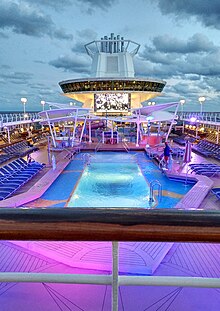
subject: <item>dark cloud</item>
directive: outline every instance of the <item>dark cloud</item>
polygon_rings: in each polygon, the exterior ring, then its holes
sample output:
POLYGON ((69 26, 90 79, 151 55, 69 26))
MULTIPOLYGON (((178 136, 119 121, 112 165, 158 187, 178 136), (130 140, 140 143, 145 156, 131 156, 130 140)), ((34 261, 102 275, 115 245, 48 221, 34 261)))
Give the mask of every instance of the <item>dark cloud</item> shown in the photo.
POLYGON ((190 53, 207 52, 215 50, 214 44, 205 36, 205 35, 197 33, 199 34, 195 34, 190 38, 186 41, 175 38, 168 35, 158 36, 153 39, 153 43, 156 50, 160 52, 169 53, 190 53))
POLYGON ((163 15, 164 14, 171 14, 178 18, 182 18, 186 19, 192 16, 196 17, 202 24, 208 27, 217 28, 215 29, 220 29, 220 1, 218 0, 205 1, 205 0, 158 0, 158 5, 163 15))
POLYGON ((0 64, 0 68, 4 69, 8 69, 12 68, 8 65, 6 65, 2 64, 1 66, 0 64))
POLYGON ((72 39, 72 36, 65 33, 64 29, 56 29, 56 28, 50 16, 43 13, 27 3, 28 2, 17 3, 13 1, 7 1, 3 0, 0 5, 0 28, 5 29, 11 29, 14 33, 27 35, 28 36, 41 37, 46 35, 60 39, 72 39))
POLYGON ((53 9, 58 10, 63 10, 71 8, 69 7, 73 7, 77 4, 83 7, 87 12, 88 13, 93 13, 95 8, 99 8, 103 10, 107 10, 109 8, 117 2, 117 0, 37 0, 36 3, 33 3, 33 0, 27 0, 25 1, 31 4, 31 5, 35 5, 37 8, 40 5, 46 6, 53 9))
POLYGON ((77 0, 79 3, 88 4, 91 9, 93 10, 95 8, 100 8, 104 10, 108 9, 109 8, 115 3, 116 3, 117 0, 77 0))
POLYGON ((39 90, 45 87, 45 85, 41 83, 36 83, 34 84, 28 84, 28 85, 31 89, 35 89, 39 90))
POLYGON ((34 60, 35 63, 41 64, 45 64, 47 63, 41 60, 34 60))
POLYGON ((73 38, 72 34, 67 34, 63 28, 59 28, 61 29, 54 30, 53 33, 53 37, 58 39, 65 40, 72 40, 73 38))
POLYGON ((70 5, 74 3, 74 0, 37 0, 36 3, 32 3, 35 1, 31 0, 26 0, 26 2, 31 3, 29 4, 38 6, 41 5, 49 7, 56 10, 64 9, 70 5))
POLYGON ((26 84, 31 78, 32 80, 33 74, 25 72, 1 72, 0 77, 8 82, 10 82, 16 84, 26 84))
POLYGON ((91 63, 88 58, 77 56, 72 57, 66 56, 61 56, 57 59, 49 62, 49 64, 55 67, 56 68, 61 68, 67 71, 83 74, 89 74, 91 69, 91 63))

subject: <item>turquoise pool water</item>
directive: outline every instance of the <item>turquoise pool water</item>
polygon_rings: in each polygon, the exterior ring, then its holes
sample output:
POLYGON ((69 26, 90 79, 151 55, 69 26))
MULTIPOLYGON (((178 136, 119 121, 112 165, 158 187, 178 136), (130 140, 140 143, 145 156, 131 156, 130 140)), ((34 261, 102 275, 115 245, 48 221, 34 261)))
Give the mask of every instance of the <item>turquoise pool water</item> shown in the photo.
POLYGON ((144 152, 131 153, 119 152, 99 152, 95 154, 90 153, 90 165, 85 167, 85 157, 83 153, 77 155, 73 161, 66 167, 64 171, 40 199, 39 205, 50 207, 118 207, 165 208, 173 208, 184 195, 191 189, 192 185, 169 180, 147 156, 144 152), (149 203, 149 187, 150 181, 158 180, 162 186, 163 194, 161 200, 157 201, 157 192, 153 203, 149 203))
POLYGON ((121 153, 110 153, 91 155, 90 164, 86 167, 78 184, 71 198, 68 203, 68 207, 115 207, 149 207, 153 205, 149 203, 149 186, 141 172, 141 170, 137 163, 134 155, 132 155, 121 153))

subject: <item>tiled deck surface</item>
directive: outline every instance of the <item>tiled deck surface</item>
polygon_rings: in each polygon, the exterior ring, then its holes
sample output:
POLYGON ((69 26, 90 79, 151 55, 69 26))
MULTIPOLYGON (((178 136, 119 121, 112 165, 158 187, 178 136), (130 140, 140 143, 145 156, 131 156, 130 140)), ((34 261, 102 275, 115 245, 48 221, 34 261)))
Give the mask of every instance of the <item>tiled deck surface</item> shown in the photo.
POLYGON ((177 203, 176 208, 185 209, 198 209, 201 205, 204 199, 207 195, 212 187, 214 183, 211 179, 205 176, 199 175, 194 176, 197 180, 197 182, 189 192, 185 195, 181 201, 177 203))
MULTIPOLYGON (((26 248, 46 256, 49 258, 56 260, 67 265, 79 268, 91 268, 110 272, 112 267, 112 257, 111 243, 101 242, 71 242, 67 243, 63 242, 20 242, 15 242, 15 243, 26 248)), ((120 264, 119 271, 122 273, 152 275, 158 267, 163 259, 169 251, 173 245, 173 243, 161 243, 157 242, 153 243, 147 242, 145 243, 137 242, 131 243, 120 243, 120 264)))
MULTIPOLYGON (((43 283, 35 284, 15 283, 2 283, 0 286, 0 311, 12 311, 16 310, 29 311, 80 311, 111 311, 111 286, 84 285, 47 284, 43 283)), ((220 308, 220 290, 214 289, 168 287, 121 286, 119 290, 119 311, 143 311, 150 310, 154 311, 158 310, 167 311, 218 311, 220 308)), ((219 258, 220 250, 220 245, 215 244, 187 243, 175 243, 169 252, 165 257, 153 275, 163 276, 168 275, 179 276, 220 277, 220 262, 219 258)), ((89 273, 102 274, 103 272, 93 269, 92 263, 89 270, 74 268, 34 252, 8 242, 0 241, 0 271, 64 273, 89 273)), ((92 259, 95 264, 102 263, 102 257, 92 259)), ((65 243, 67 252, 70 253, 70 248, 69 243, 65 243)), ((58 257, 60 253, 57 249, 58 257)))

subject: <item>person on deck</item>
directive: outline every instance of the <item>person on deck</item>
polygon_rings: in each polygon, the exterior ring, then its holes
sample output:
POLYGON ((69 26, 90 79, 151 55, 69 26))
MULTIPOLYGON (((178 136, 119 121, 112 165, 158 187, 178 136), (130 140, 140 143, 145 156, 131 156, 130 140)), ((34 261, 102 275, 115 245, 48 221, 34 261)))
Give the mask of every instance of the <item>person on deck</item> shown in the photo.
POLYGON ((171 153, 171 149, 168 143, 169 142, 165 142, 164 154, 164 158, 166 165, 167 168, 169 160, 171 153))

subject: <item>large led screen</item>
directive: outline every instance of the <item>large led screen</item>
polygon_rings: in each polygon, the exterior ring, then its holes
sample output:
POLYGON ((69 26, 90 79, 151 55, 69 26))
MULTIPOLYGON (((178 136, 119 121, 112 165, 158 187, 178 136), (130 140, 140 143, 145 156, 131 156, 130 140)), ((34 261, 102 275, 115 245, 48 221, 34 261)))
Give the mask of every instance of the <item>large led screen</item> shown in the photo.
POLYGON ((128 93, 100 93, 94 95, 94 111, 97 112, 125 112, 129 110, 130 108, 130 94, 128 93))

